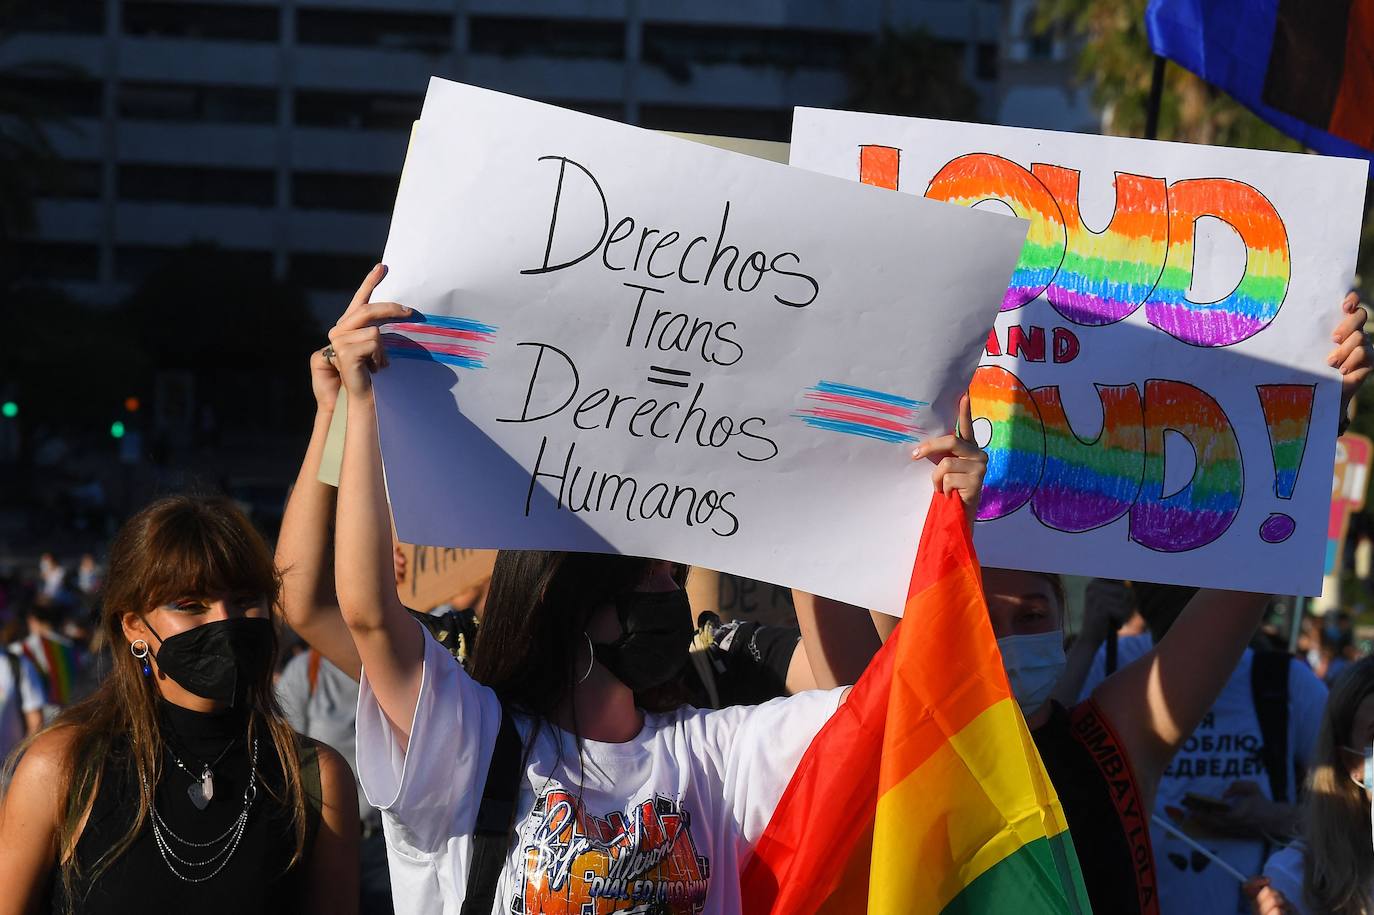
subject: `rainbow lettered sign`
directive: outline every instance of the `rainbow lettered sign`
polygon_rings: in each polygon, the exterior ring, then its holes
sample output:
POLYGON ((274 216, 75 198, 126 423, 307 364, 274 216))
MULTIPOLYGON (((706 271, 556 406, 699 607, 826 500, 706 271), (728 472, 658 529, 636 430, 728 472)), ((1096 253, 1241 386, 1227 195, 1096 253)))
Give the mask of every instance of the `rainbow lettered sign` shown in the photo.
POLYGON ((502 94, 433 79, 402 177, 385 256, 390 271, 374 296, 415 307, 417 315, 383 330, 390 366, 376 376, 376 397, 387 487, 401 539, 452 547, 605 551, 676 560, 885 609, 901 609, 931 488, 931 465, 911 461, 913 445, 948 430, 1025 237, 1027 222, 911 198, 502 94), (910 239, 920 239, 923 257, 908 257, 910 239))
POLYGON ((1320 593, 1339 393, 1338 372, 1325 364, 1342 297, 1352 282, 1367 162, 809 109, 797 109, 789 161, 797 166, 923 197, 1015 214, 1030 221, 1029 235, 972 383, 976 431, 991 460, 976 538, 980 557, 987 565, 1286 593, 1320 593))

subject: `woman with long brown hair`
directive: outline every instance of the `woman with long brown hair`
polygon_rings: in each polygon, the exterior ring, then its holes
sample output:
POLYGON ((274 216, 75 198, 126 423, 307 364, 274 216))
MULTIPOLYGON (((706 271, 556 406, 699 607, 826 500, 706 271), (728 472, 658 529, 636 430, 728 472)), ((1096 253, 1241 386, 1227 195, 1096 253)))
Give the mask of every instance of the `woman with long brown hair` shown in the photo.
POLYGON ((71 707, 16 752, 11 780, 0 810, 0 913, 255 912, 356 912, 358 817, 352 775, 338 753, 294 734, 280 711, 272 687, 279 579, 266 544, 228 499, 175 496, 157 500, 126 523, 112 544, 101 624, 110 653, 111 671, 94 695, 71 707))
POLYGON ((1374 911, 1374 836, 1371 832, 1371 800, 1374 790, 1374 658, 1366 658, 1348 667, 1334 683, 1324 712, 1314 756, 1318 763, 1309 772, 1301 841, 1271 856, 1265 868, 1264 877, 1252 882, 1248 890, 1256 896, 1255 911, 1321 915, 1371 915, 1374 911))

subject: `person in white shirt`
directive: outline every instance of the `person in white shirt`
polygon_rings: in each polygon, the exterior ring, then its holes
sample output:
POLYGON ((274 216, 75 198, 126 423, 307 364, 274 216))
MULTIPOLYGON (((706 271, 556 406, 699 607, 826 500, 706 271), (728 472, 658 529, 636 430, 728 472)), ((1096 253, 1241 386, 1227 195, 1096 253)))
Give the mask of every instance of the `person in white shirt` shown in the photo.
POLYGON ((1254 898, 1254 911, 1260 915, 1283 912, 1295 915, 1367 915, 1374 910, 1374 835, 1371 831, 1371 799, 1374 795, 1374 658, 1366 658, 1352 665, 1333 687, 1321 721, 1314 766, 1309 774, 1301 841, 1270 856, 1261 876, 1246 886, 1254 898))
MULTIPOLYGON (((409 912, 571 913, 632 910, 691 915, 740 912, 739 875, 806 747, 846 696, 846 690, 812 691, 754 706, 705 711, 678 705, 673 683, 685 665, 693 626, 689 606, 671 563, 617 556, 502 551, 497 558, 482 628, 468 674, 403 608, 394 587, 389 515, 382 474, 370 373, 387 365, 376 322, 405 318, 410 310, 393 303, 368 303, 383 273, 374 269, 332 332, 328 350, 348 392, 348 418, 337 506, 335 570, 338 603, 363 665, 357 720, 358 774, 370 801, 383 812, 396 911, 409 912), (511 801, 503 808, 483 801, 509 785, 511 801)), ((936 467, 936 486, 976 505, 986 461, 973 445, 950 435, 925 442, 921 456, 950 452, 936 467)))

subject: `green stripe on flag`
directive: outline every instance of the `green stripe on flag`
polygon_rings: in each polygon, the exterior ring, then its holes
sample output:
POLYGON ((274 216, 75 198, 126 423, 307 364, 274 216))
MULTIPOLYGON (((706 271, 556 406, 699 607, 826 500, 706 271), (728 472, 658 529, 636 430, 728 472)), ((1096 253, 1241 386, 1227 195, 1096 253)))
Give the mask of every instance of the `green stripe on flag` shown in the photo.
POLYGON ((1091 911, 1074 847, 1068 833, 1064 832, 1052 838, 1039 838, 1025 845, 980 875, 942 910, 942 915, 990 915, 994 913, 1015 912, 1019 915, 1090 915, 1091 911))

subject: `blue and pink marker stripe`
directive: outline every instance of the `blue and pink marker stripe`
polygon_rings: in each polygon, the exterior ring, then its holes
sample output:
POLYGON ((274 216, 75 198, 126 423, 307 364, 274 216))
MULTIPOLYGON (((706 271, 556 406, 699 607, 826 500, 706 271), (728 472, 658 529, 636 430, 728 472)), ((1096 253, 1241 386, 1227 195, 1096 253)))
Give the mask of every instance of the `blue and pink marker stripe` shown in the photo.
POLYGON ((472 319, 415 313, 420 320, 387 325, 383 338, 385 350, 390 357, 438 362, 465 369, 484 369, 489 353, 486 348, 494 341, 495 327, 472 319))
POLYGON ((836 382, 821 381, 806 390, 804 398, 808 405, 794 415, 810 426, 824 430, 865 437, 891 443, 916 442, 924 431, 916 421, 921 409, 930 403, 893 394, 836 382))

